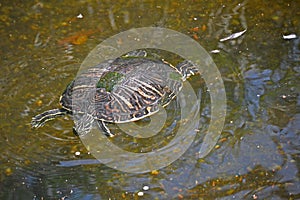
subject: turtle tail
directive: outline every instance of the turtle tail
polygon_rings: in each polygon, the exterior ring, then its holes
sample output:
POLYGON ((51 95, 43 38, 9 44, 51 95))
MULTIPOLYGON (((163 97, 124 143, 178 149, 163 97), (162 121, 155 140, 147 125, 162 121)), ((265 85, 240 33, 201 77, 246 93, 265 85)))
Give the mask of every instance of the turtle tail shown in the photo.
POLYGON ((182 79, 185 80, 191 76, 196 74, 200 72, 199 71, 197 67, 191 62, 187 60, 184 61, 180 63, 176 66, 177 70, 182 74, 182 79))
POLYGON ((46 122, 55 118, 59 116, 62 116, 69 113, 69 111, 63 108, 59 108, 61 109, 54 109, 46 111, 33 117, 31 122, 31 126, 35 128, 37 128, 43 126, 45 123, 46 122))

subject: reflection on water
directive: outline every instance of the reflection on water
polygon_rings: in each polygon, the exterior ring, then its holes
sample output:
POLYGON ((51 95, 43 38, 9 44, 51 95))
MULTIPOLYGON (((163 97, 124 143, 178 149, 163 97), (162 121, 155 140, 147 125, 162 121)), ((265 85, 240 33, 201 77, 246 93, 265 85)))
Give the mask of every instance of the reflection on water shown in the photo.
MULTIPOLYGON (((0 44, 1 66, 0 89, 2 99, 0 106, 0 152, 0 199, 76 199, 253 199, 300 199, 299 167, 300 101, 299 88, 300 38, 284 39, 282 35, 294 34, 299 35, 300 20, 299 3, 282 1, 271 3, 256 1, 213 1, 209 2, 153 1, 138 2, 121 0, 113 5, 108 1, 40 2, 22 3, 17 1, 4 4, 0 3, 1 16, 0 31, 2 40, 0 44), (29 125, 31 117, 44 110, 57 107, 59 96, 69 82, 73 79, 81 62, 91 49, 106 38, 121 31, 143 26, 159 26, 173 29, 188 35, 195 39, 209 52, 214 52, 213 57, 222 74, 225 83, 228 101, 227 120, 222 134, 213 152, 203 159, 197 159, 197 152, 208 124, 210 115, 209 92, 203 92, 203 101, 198 138, 181 158, 166 168, 146 174, 127 174, 109 168, 101 164, 87 163, 87 159, 93 159, 81 142, 72 132, 73 121, 67 116, 52 122, 37 130, 32 130, 29 125), (219 40, 247 29, 244 34, 232 40, 219 40), (62 165, 60 161, 73 161, 78 160, 79 165, 62 165)), ((119 137, 113 142, 123 142, 124 148, 140 149, 139 143, 132 139, 119 137)), ((200 83, 198 79, 192 79, 192 83, 196 88, 200 83)))

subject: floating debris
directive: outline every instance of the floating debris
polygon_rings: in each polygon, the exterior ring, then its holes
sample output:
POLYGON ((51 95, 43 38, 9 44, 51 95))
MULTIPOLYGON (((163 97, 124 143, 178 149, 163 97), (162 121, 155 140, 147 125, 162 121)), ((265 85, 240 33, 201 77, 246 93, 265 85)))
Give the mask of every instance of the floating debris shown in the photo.
POLYGON ((220 53, 220 50, 216 49, 211 51, 210 52, 210 53, 214 53, 215 54, 220 53))
POLYGON ((34 46, 37 47, 45 47, 49 42, 50 41, 50 37, 49 37, 43 42, 40 38, 40 32, 38 32, 34 40, 34 46))
POLYGON ((35 38, 34 43, 35 48, 36 47, 41 46, 42 43, 40 39, 40 32, 38 32, 35 38))
POLYGON ((81 13, 77 15, 76 18, 79 19, 83 19, 83 15, 81 13))
POLYGON ((13 172, 11 168, 6 168, 5 170, 5 174, 8 176, 12 175, 13 172))
POLYGON ((151 173, 151 175, 158 175, 159 173, 159 171, 157 170, 152 170, 151 173))
POLYGON ((196 40, 199 40, 199 38, 197 34, 195 34, 197 33, 193 34, 193 38, 196 40))
POLYGON ((297 35, 295 34, 291 34, 287 35, 283 35, 282 38, 286 40, 295 39, 297 38, 297 35))
POLYGON ((246 28, 244 31, 238 32, 231 35, 227 37, 221 39, 218 41, 223 42, 229 40, 235 39, 243 35, 247 30, 246 28))
POLYGON ((144 194, 144 193, 140 191, 140 192, 137 193, 138 196, 143 196, 144 194))
POLYGON ((199 31, 199 27, 197 26, 190 29, 192 30, 190 31, 197 32, 199 31))
POLYGON ((143 190, 146 191, 150 189, 149 186, 145 185, 144 187, 143 185, 143 190))
POLYGON ((41 105, 42 107, 43 101, 39 99, 39 100, 36 101, 36 105, 40 107, 41 105))

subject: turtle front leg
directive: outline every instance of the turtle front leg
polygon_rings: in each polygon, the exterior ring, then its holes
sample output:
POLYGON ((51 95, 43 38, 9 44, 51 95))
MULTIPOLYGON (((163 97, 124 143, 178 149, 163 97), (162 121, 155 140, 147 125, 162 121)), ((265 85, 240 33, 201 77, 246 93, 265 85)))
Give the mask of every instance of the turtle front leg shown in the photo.
POLYGON ((35 128, 37 128, 43 126, 46 122, 55 118, 59 116, 61 116, 65 115, 69 113, 69 111, 63 108, 59 108, 61 109, 54 109, 46 111, 33 117, 31 122, 31 126, 35 128))
POLYGON ((80 115, 82 114, 76 114, 75 116, 74 114, 75 122, 75 126, 73 127, 73 131, 75 135, 79 136, 83 136, 87 134, 91 131, 93 122, 94 122, 94 117, 92 115, 86 114, 80 115))
POLYGON ((114 134, 110 132, 109 128, 107 127, 103 121, 99 120, 94 120, 93 116, 92 116, 88 114, 83 114, 79 119, 75 121, 75 126, 73 127, 73 131, 75 135, 79 136, 83 136, 87 134, 91 131, 92 127, 94 121, 96 121, 97 125, 98 125, 99 129, 103 130, 105 135, 108 137, 113 137, 114 135, 114 134))

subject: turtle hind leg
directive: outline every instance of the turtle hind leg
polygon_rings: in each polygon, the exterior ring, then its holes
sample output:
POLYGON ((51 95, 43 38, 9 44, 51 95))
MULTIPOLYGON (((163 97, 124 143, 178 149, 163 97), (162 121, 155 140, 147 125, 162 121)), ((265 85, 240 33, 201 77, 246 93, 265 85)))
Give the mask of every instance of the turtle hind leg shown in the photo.
POLYGON ((61 109, 54 109, 46 111, 33 117, 31 122, 31 126, 35 128, 37 128, 43 126, 46 122, 55 118, 59 116, 62 116, 69 113, 69 111, 63 108, 59 108, 61 109))
POLYGON ((100 120, 96 120, 98 125, 100 129, 104 131, 105 135, 108 137, 112 137, 115 135, 112 133, 111 132, 104 122, 100 120))
POLYGON ((145 57, 147 56, 147 52, 144 50, 133 50, 135 51, 131 51, 122 56, 124 58, 134 58, 145 57))
POLYGON ((182 79, 185 80, 191 76, 196 74, 200 72, 199 71, 196 65, 195 65, 191 62, 187 60, 184 61, 180 63, 176 66, 177 70, 182 74, 182 79))

